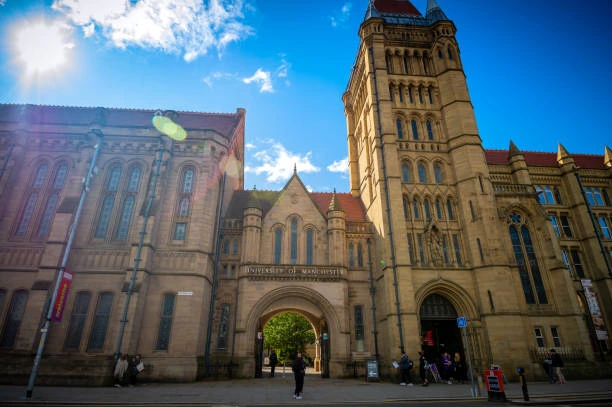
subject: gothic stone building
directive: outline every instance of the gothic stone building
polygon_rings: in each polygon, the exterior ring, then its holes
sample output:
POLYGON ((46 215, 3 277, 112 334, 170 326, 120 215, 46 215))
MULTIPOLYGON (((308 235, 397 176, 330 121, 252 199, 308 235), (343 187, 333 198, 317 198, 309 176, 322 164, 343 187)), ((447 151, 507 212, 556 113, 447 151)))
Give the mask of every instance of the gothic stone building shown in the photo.
POLYGON ((47 383, 103 383, 109 381, 116 352, 143 353, 148 366, 142 380, 193 380, 210 375, 255 376, 261 371, 263 326, 283 310, 300 313, 311 322, 317 338, 313 363, 323 376, 352 376, 354 364, 378 357, 382 375, 394 375, 391 363, 405 349, 415 360, 420 349, 432 360, 444 351, 469 354, 476 374, 496 363, 513 379, 517 366, 525 367, 531 378, 543 378, 541 363, 545 351, 554 346, 570 366, 569 375, 598 376, 609 370, 607 329, 612 323, 612 151, 605 145, 603 155, 571 154, 559 144, 555 153, 522 152, 511 141, 507 151, 485 150, 479 136, 452 23, 434 1, 430 0, 424 17, 408 0, 378 0, 370 2, 359 31, 361 41, 343 100, 347 120, 350 193, 309 193, 296 171, 281 191, 245 190, 243 177, 245 110, 230 114, 0 104, 0 378, 5 382, 24 382, 29 376, 60 268, 73 275, 60 320, 51 322, 38 378, 47 383), (151 123, 156 116, 182 125, 188 137, 180 142, 159 133, 151 123), (457 318, 464 317, 466 326, 458 329, 457 318))

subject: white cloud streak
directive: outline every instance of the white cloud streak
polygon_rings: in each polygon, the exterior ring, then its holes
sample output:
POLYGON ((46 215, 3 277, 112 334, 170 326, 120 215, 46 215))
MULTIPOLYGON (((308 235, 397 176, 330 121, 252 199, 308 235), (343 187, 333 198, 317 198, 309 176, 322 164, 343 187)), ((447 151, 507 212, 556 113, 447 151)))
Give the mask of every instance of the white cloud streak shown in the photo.
POLYGON ((350 17, 350 15, 352 7, 352 3, 348 2, 346 2, 342 7, 340 11, 329 17, 332 27, 336 27, 346 22, 350 17))
POLYGON ((270 145, 268 149, 258 151, 253 154, 253 159, 259 164, 255 166, 249 165, 245 166, 245 172, 258 175, 265 174, 267 182, 276 183, 280 183, 289 179, 293 173, 294 165, 299 173, 310 173, 319 172, 320 168, 314 165, 311 161, 312 152, 308 152, 304 154, 294 153, 289 151, 280 143, 273 140, 269 140, 264 143, 270 145))
POLYGON ((189 62, 206 54, 211 49, 216 49, 219 54, 231 43, 239 41, 252 35, 254 31, 251 27, 243 23, 245 6, 242 0, 212 0, 205 2, 201 0, 141 0, 133 4, 125 0, 54 0, 52 7, 57 11, 62 13, 74 24, 82 27, 85 37, 92 36, 98 27, 101 34, 112 42, 117 47, 124 49, 131 46, 160 50, 170 54, 182 54, 185 61, 189 62))
POLYGON ((243 82, 247 84, 254 82, 260 85, 260 93, 268 92, 273 94, 274 90, 272 83, 270 71, 263 71, 262 68, 258 68, 256 72, 250 77, 243 79, 243 82))
POLYGON ((348 174, 349 170, 348 165, 348 157, 345 157, 344 159, 336 161, 326 167, 328 171, 332 172, 348 174))

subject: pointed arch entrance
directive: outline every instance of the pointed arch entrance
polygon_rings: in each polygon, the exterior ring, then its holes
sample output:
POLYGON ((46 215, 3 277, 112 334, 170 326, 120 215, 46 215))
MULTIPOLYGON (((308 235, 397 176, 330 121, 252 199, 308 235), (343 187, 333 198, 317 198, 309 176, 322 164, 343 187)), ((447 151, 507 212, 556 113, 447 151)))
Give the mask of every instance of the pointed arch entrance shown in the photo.
POLYGON ((322 377, 332 377, 341 376, 345 365, 350 356, 350 336, 345 322, 347 318, 344 308, 338 305, 334 307, 327 297, 320 292, 308 287, 293 285, 288 285, 275 288, 261 297, 249 310, 245 310, 246 316, 242 330, 239 321, 237 329, 237 335, 238 347, 247 351, 244 366, 248 369, 242 373, 246 376, 258 375, 257 371, 262 349, 262 339, 260 335, 265 325, 273 316, 283 312, 294 312, 303 316, 312 324, 317 340, 316 347, 315 366, 321 373, 322 377))
POLYGON ((457 320, 458 314, 452 303, 442 295, 433 293, 427 296, 422 303, 419 311, 422 340, 422 348, 428 361, 437 361, 442 353, 447 352, 452 355, 458 351, 463 357, 464 351, 460 330, 457 326, 457 320))

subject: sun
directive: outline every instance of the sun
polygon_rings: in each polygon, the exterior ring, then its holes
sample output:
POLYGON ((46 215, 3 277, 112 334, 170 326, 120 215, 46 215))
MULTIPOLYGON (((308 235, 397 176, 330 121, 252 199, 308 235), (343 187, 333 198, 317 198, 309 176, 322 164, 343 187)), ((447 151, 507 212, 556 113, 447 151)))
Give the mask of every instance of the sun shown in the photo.
POLYGON ((62 21, 49 21, 41 18, 34 20, 25 20, 15 25, 12 31, 11 40, 14 61, 19 68, 22 77, 25 81, 44 80, 46 76, 60 72, 69 65, 74 44, 70 40, 70 27, 62 21))

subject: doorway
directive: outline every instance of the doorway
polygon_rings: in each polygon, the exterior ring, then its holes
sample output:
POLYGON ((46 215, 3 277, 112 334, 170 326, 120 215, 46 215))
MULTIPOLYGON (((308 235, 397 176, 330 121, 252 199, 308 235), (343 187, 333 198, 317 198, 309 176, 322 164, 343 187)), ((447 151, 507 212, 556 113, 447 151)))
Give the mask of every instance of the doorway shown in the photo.
POLYGON ((430 294, 423 302, 420 308, 420 317, 422 350, 426 358, 430 363, 434 362, 439 363, 440 357, 444 352, 448 352, 452 357, 455 352, 459 352, 464 361, 465 357, 460 331, 457 325, 457 312, 451 303, 443 296, 436 294, 430 294))

